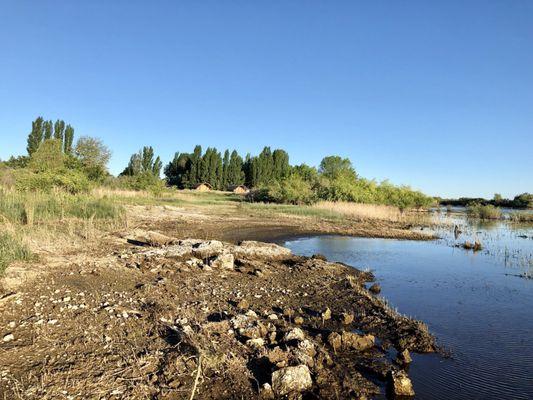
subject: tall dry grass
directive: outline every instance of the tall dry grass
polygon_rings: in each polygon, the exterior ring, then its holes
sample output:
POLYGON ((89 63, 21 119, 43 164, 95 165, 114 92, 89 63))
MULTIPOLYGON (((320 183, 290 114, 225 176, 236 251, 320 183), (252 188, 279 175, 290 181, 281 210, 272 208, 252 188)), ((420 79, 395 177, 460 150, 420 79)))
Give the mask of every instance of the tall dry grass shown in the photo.
POLYGON ((364 220, 371 219, 391 221, 396 222, 405 220, 405 216, 397 207, 385 205, 369 204, 345 202, 322 201, 315 204, 311 207, 316 209, 328 211, 328 212, 341 214, 355 219, 364 220))

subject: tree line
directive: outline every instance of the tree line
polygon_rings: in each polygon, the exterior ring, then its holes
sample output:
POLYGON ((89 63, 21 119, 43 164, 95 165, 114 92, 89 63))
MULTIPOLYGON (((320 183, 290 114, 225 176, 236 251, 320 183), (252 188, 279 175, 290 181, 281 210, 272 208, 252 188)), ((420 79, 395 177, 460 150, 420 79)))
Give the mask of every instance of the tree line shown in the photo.
MULTIPOLYGON (((62 120, 53 121, 38 117, 32 123, 27 139, 27 155, 12 158, 0 164, 14 171, 16 186, 25 189, 47 189, 58 186, 73 192, 87 190, 91 185, 98 184, 121 188, 160 191, 167 185, 181 189, 191 189, 202 183, 208 183, 213 189, 225 190, 238 185, 245 185, 252 189, 248 200, 298 204, 307 204, 322 200, 385 204, 393 205, 403 209, 413 207, 426 207, 434 203, 434 199, 406 186, 393 185, 387 181, 379 182, 358 176, 350 160, 336 155, 324 157, 318 168, 304 164, 291 165, 289 155, 285 150, 266 147, 258 154, 254 156, 247 154, 243 157, 235 150, 220 151, 211 146, 204 150, 199 144, 190 152, 176 152, 173 158, 163 167, 163 162, 151 146, 146 146, 131 156, 128 163, 118 177, 113 177, 106 168, 112 152, 98 138, 83 136, 74 141, 74 128, 62 120), (165 179, 160 178, 163 171, 165 179)), ((523 194, 513 199, 513 204, 531 205, 531 195, 523 194)), ((496 196, 494 200, 499 205, 508 204, 503 198, 496 196)))
POLYGON ((168 184, 182 189, 187 188, 193 188, 202 183, 206 183, 216 189, 225 190, 233 186, 244 185, 251 187, 256 187, 269 184, 284 179, 290 172, 289 157, 286 151, 279 149, 271 151, 270 147, 265 147, 259 155, 252 157, 248 153, 244 159, 235 151, 225 150, 223 154, 215 148, 209 147, 204 153, 201 146, 197 145, 191 153, 176 153, 170 163, 166 165, 164 171, 168 184))

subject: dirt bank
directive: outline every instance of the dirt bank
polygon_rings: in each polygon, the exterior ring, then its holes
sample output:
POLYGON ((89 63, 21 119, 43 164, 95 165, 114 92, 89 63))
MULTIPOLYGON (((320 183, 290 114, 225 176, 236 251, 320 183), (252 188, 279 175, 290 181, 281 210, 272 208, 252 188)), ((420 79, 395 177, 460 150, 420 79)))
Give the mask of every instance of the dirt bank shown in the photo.
POLYGON ((407 353, 395 360, 396 351, 434 351, 434 340, 423 324, 398 314, 365 288, 372 275, 341 264, 328 262, 319 257, 309 258, 295 256, 279 246, 250 242, 237 245, 215 241, 173 239, 136 229, 109 235, 98 254, 72 259, 50 270, 46 276, 18 288, 17 292, 0 299, 0 394, 6 399, 150 399, 297 398, 368 398, 390 383, 398 391, 409 392, 410 384, 402 365, 409 360, 407 353))
POLYGON ((183 238, 198 238, 222 240, 236 243, 243 240, 272 241, 298 236, 329 234, 363 237, 388 238, 406 240, 432 240, 437 238, 427 230, 415 229, 412 222, 399 222, 375 219, 361 220, 355 220, 347 218, 333 221, 321 218, 315 218, 307 216, 281 215, 261 215, 260 213, 244 214, 227 207, 223 213, 215 209, 203 208, 194 209, 165 206, 128 206, 127 211, 135 226, 148 230, 156 230, 172 236, 183 238))

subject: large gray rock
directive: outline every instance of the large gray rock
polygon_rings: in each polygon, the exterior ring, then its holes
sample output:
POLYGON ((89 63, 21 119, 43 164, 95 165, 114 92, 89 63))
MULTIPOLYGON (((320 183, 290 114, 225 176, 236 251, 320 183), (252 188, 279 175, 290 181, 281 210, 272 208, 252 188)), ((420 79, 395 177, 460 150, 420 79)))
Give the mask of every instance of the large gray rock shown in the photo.
POLYGON ((226 253, 228 254, 221 254, 217 256, 212 260, 210 265, 215 268, 217 268, 229 270, 233 270, 234 268, 234 258, 233 254, 226 253))
POLYGON ((309 369, 306 365, 297 365, 299 366, 288 367, 275 371, 272 375, 272 389, 277 396, 283 396, 300 393, 310 389, 313 383, 309 369))
POLYGON ((242 241, 239 246, 235 246, 234 250, 234 254, 239 257, 258 257, 274 259, 278 258, 286 258, 291 256, 291 251, 288 249, 278 245, 270 243, 265 243, 254 241, 242 241))
POLYGON ((192 246, 192 251, 194 255, 198 257, 203 259, 212 257, 218 255, 222 253, 224 249, 224 245, 222 242, 215 240, 211 240, 196 244, 192 246))

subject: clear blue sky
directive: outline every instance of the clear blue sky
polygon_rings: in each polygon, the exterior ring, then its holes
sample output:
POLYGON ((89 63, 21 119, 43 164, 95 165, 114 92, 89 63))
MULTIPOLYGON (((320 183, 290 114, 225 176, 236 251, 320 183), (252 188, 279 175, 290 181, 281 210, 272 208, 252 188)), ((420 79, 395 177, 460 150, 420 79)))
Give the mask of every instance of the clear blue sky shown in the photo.
POLYGON ((318 164, 324 155, 337 154, 351 158, 361 176, 411 185, 435 196, 491 196, 496 191, 508 196, 533 189, 533 2, 528 0, 432 1, 136 1, 132 0, 48 1, 1 0, 0 17, 0 158, 24 153, 31 122, 39 114, 48 119, 61 118, 75 127, 77 135, 100 136, 112 150, 111 173, 121 172, 131 154, 144 145, 152 145, 166 163, 176 151, 191 151, 194 145, 236 148, 241 153, 258 153, 264 145, 287 149, 293 163, 318 164))

